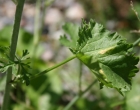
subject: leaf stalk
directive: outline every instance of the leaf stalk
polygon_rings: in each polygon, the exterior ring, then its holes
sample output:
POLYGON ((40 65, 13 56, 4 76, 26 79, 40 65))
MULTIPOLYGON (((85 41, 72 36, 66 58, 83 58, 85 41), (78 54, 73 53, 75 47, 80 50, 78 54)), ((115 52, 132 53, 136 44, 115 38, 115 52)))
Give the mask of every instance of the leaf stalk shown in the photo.
POLYGON ((74 59, 75 57, 76 59, 76 55, 73 56, 63 61, 56 65, 45 70, 41 72, 30 78, 31 80, 45 74, 46 73, 55 69, 56 68, 57 68, 70 61, 74 59))

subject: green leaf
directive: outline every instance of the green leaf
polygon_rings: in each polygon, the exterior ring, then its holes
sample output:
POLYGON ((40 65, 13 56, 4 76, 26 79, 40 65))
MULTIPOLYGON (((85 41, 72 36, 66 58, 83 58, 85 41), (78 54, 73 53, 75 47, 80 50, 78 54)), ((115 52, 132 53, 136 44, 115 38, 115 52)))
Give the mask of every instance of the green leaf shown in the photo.
POLYGON ((23 57, 29 54, 28 50, 23 50, 23 52, 22 57, 23 57))
MULTIPOLYGON (((22 54, 22 50, 28 49, 28 51, 32 51, 32 47, 33 47, 32 43, 33 39, 33 34, 32 34, 29 32, 28 32, 25 30, 21 28, 19 32, 19 35, 17 47, 17 52, 16 53, 21 56, 22 54)), ((12 33, 13 27, 14 26, 9 25, 4 27, 0 30, 0 46, 3 46, 1 47, 6 46, 4 47, 10 46, 10 43, 11 39, 10 38, 12 37, 10 37, 12 33)))
POLYGON ((70 35, 67 37, 71 38, 68 40, 65 34, 63 37, 62 35, 60 39, 61 44, 62 44, 68 47, 73 50, 75 49, 76 45, 76 43, 79 37, 78 36, 78 28, 80 28, 76 25, 69 23, 68 23, 63 26, 63 30, 67 33, 67 35, 70 35))
MULTIPOLYGON (((138 72, 138 68, 135 66, 138 62, 140 60, 136 57, 134 57, 134 55, 131 50, 132 50, 133 46, 132 44, 128 44, 125 39, 124 39, 119 35, 116 33, 112 33, 104 28, 101 24, 96 23, 94 20, 90 20, 89 24, 84 21, 83 21, 78 33, 73 33, 73 29, 74 30, 78 29, 73 26, 71 30, 72 25, 66 24, 67 28, 64 28, 68 35, 70 36, 71 40, 71 41, 65 38, 67 37, 63 37, 63 41, 66 41, 73 53, 76 54, 77 58, 83 62, 96 76, 102 85, 106 85, 108 87, 114 88, 118 90, 123 96, 125 91, 129 91, 131 88, 131 80, 134 75, 135 77, 135 73, 138 72), (79 38, 77 38, 77 35, 79 35, 79 38)), ((62 42, 62 44, 64 44, 65 45, 66 44, 62 42)), ((61 38, 60 41, 62 40, 61 38)))

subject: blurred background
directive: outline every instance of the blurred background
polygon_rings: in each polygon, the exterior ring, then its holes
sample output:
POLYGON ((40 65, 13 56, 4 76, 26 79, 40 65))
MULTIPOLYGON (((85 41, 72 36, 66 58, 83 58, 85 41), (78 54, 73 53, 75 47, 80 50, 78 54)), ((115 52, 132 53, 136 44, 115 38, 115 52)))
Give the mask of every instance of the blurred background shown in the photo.
MULTIPOLYGON (((134 12, 131 8, 129 0, 26 0, 26 3, 24 7, 23 14, 21 22, 21 27, 17 49, 17 55, 21 55, 23 50, 28 49, 31 57, 33 57, 32 61, 33 65, 33 69, 32 74, 38 73, 45 69, 54 65, 72 56, 72 55, 68 48, 61 45, 59 41, 60 36, 64 34, 62 27, 65 22, 71 22, 80 25, 82 18, 88 21, 92 18, 96 21, 104 25, 108 30, 112 31, 116 31, 128 40, 128 42, 132 43, 140 37, 140 32, 138 31, 140 28, 140 22, 134 12)), ((79 89, 79 72, 83 73, 82 74, 81 81, 81 91, 85 90, 96 78, 89 70, 76 59, 74 59, 68 63, 46 74, 31 81, 31 83, 28 87, 24 84, 17 84, 12 90, 10 94, 11 99, 11 103, 8 110, 63 110, 69 103, 71 101, 78 95, 79 89)), ((103 89, 100 89, 98 81, 92 87, 84 96, 77 100, 69 110, 139 110, 140 106, 140 78, 137 73, 136 76, 133 80, 133 89, 127 93, 126 97, 121 96, 116 90, 109 88, 104 87, 103 89)), ((15 11, 16 5, 10 0, 0 0, 0 46, 9 46, 10 42, 15 11)), ((5 81, 5 74, 0 74, 0 106, 1 106, 4 93, 5 81)), ((133 4, 136 11, 140 14, 140 0, 133 0, 133 4)), ((140 52, 139 46, 134 48, 137 57, 139 57, 140 52)))

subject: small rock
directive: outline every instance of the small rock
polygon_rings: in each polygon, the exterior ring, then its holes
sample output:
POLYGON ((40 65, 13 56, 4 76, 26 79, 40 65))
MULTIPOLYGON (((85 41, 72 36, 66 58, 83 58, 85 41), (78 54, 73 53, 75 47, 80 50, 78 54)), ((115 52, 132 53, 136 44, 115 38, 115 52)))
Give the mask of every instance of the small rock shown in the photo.
POLYGON ((76 3, 75 4, 69 7, 66 11, 65 16, 70 19, 73 20, 82 20, 80 19, 85 17, 85 12, 83 8, 80 4, 76 3))
POLYGON ((52 59, 54 55, 53 50, 52 52, 51 48, 49 44, 43 44, 43 46, 45 49, 45 50, 41 56, 41 59, 44 61, 48 61, 52 59))
POLYGON ((49 25, 60 23, 62 21, 63 17, 61 12, 59 12, 61 11, 56 8, 51 8, 47 10, 45 18, 45 24, 51 24, 49 25))
POLYGON ((4 12, 6 16, 10 18, 14 18, 16 7, 16 5, 11 1, 9 1, 4 4, 4 9, 3 14, 4 12))
POLYGON ((35 6, 30 4, 25 4, 23 14, 27 17, 34 17, 35 15, 35 6))
POLYGON ((62 30, 57 30, 59 31, 54 31, 56 32, 52 33, 52 38, 56 40, 59 40, 60 36, 64 34, 62 30))

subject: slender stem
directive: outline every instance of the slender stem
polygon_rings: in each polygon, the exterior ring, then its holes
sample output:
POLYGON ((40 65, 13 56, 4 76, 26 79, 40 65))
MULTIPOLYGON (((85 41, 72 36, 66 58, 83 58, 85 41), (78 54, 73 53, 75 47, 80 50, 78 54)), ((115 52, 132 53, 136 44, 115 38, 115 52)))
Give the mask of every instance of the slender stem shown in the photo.
POLYGON ((49 5, 49 3, 46 7, 45 2, 47 1, 43 1, 42 4, 41 12, 42 14, 40 22, 41 21, 40 23, 42 24, 40 24, 39 35, 41 35, 43 29, 45 17, 46 11, 46 9, 49 5))
MULTIPOLYGON (((131 8, 134 12, 136 16, 140 23, 140 18, 137 11, 134 9, 133 3, 134 2, 130 1, 131 8)), ((133 46, 137 46, 140 42, 140 38, 136 40, 133 44, 133 46)), ((139 31, 135 31, 138 33, 139 33, 139 31)))
MULTIPOLYGON (((24 5, 25 0, 18 0, 18 3, 16 7, 15 18, 13 29, 12 37, 11 42, 10 52, 10 56, 11 60, 14 60, 15 56, 16 49, 18 38, 19 31, 21 18, 24 5)), ((4 96, 2 108, 1 110, 7 110, 8 105, 9 101, 9 97, 11 86, 10 82, 12 78, 12 67, 9 67, 7 73, 6 83, 4 96)))
POLYGON ((81 96, 83 96, 86 92, 90 90, 93 85, 98 81, 97 80, 93 81, 82 93, 81 91, 81 95, 78 95, 73 98, 71 102, 70 100, 70 104, 69 102, 68 105, 62 110, 68 110, 74 105, 77 100, 81 98, 81 96))
POLYGON ((132 1, 130 1, 131 8, 134 12, 136 16, 140 23, 140 18, 138 13, 135 9, 132 1))
POLYGON ((81 80, 83 79, 81 79, 82 77, 82 63, 83 62, 79 61, 79 94, 81 94, 81 90, 82 86, 81 88, 82 82, 81 80))
POLYGON ((32 77, 31 76, 31 80, 45 74, 46 73, 54 69, 59 67, 60 66, 61 66, 66 63, 74 59, 75 58, 77 57, 75 56, 73 56, 60 63, 56 65, 45 70, 39 73, 32 77))
POLYGON ((35 26, 34 31, 34 37, 33 42, 34 46, 33 44, 33 50, 31 54, 32 54, 32 57, 34 57, 34 54, 38 46, 39 40, 39 38, 41 35, 44 23, 45 13, 46 13, 46 9, 53 1, 54 0, 43 1, 42 3, 42 0, 37 0, 36 5, 36 10, 35 8, 36 12, 36 13, 34 21, 35 26), (42 6, 42 10, 41 8, 42 6))
POLYGON ((34 29, 34 34, 33 41, 33 45, 32 49, 33 47, 31 54, 32 60, 33 58, 32 63, 33 65, 31 66, 34 66, 34 60, 35 54, 34 54, 37 49, 40 35, 40 15, 41 1, 43 0, 37 0, 35 10, 36 15, 35 13, 34 24, 35 24, 34 29))
MULTIPOLYGON (((34 48, 34 52, 36 50, 36 46, 37 46, 39 40, 40 26, 40 12, 41 4, 41 0, 37 0, 36 7, 36 13, 34 21, 35 23, 34 36, 33 42, 35 47, 34 48)), ((33 52, 33 54, 34 54, 34 53, 33 52)))
POLYGON ((140 38, 136 40, 133 44, 133 46, 137 46, 140 42, 140 38))

